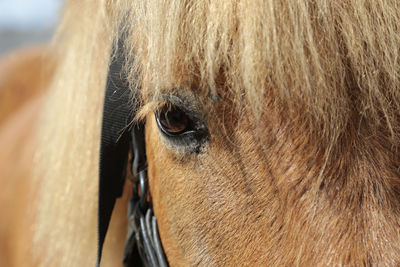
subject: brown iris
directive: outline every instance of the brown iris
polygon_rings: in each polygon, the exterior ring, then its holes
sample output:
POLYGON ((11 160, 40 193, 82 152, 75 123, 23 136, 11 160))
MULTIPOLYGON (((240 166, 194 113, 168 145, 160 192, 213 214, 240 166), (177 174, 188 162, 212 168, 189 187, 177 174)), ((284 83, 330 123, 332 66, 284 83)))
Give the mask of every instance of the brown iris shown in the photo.
POLYGON ((169 108, 164 108, 159 112, 158 112, 156 117, 159 126, 164 133, 168 135, 178 135, 183 133, 189 130, 191 121, 184 111, 183 111, 177 107, 171 107, 169 108))

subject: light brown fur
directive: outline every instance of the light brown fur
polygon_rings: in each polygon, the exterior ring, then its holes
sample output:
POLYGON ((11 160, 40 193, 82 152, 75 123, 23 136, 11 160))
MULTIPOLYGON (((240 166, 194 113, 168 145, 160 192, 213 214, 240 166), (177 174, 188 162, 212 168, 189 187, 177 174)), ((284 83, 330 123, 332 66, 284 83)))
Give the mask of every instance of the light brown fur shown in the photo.
POLYGON ((0 125, 17 110, 29 100, 42 93, 46 89, 55 69, 56 59, 51 53, 48 53, 50 49, 48 46, 41 45, 18 50, 4 56, 0 59, 0 125))
MULTIPOLYGON (((26 182, 35 185, 37 197, 34 202, 18 205, 34 212, 34 225, 29 234, 16 238, 34 245, 29 258, 38 265, 87 266, 95 263, 98 158, 102 104, 111 48, 118 34, 125 32, 126 70, 130 76, 132 90, 141 90, 140 117, 146 120, 146 140, 151 194, 163 244, 171 266, 292 266, 335 265, 358 266, 396 266, 400 264, 399 137, 400 94, 400 5, 398 1, 272 1, 268 0, 236 1, 140 1, 71 1, 67 4, 56 39, 58 66, 38 122, 33 177, 26 182), (158 129, 153 114, 171 95, 187 99, 186 105, 204 118, 211 137, 199 153, 189 153, 169 141, 158 129)), ((104 251, 103 266, 118 266, 126 231, 124 210, 129 191, 119 202, 104 251)))

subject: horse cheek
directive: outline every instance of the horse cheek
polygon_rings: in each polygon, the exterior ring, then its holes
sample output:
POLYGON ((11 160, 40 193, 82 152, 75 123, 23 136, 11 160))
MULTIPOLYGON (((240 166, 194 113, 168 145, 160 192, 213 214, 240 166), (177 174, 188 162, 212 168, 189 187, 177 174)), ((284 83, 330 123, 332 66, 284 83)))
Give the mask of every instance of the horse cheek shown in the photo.
POLYGON ((188 263, 184 259, 177 245, 179 241, 174 236, 171 229, 170 219, 168 217, 168 198, 171 198, 162 189, 163 183, 165 183, 165 176, 163 173, 174 168, 173 164, 169 161, 160 139, 159 132, 153 115, 151 114, 146 117, 146 152, 148 164, 148 171, 149 187, 154 213, 157 219, 159 232, 163 247, 170 265, 171 266, 188 266, 188 263))

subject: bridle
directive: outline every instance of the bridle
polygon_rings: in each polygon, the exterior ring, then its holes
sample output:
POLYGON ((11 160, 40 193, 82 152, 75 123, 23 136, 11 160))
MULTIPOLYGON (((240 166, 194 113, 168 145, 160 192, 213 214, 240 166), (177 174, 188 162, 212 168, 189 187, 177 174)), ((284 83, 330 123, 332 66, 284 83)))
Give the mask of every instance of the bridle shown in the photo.
MULTIPOLYGON (((96 266, 100 266, 103 245, 116 199, 121 196, 129 163, 129 152, 132 151, 131 169, 133 178, 132 198, 129 202, 128 213, 128 233, 123 256, 123 264, 127 267, 139 266, 152 267, 164 267, 168 266, 159 236, 156 219, 152 211, 152 205, 148 201, 149 193, 148 189, 147 166, 144 132, 145 126, 144 122, 140 122, 130 125, 134 117, 131 107, 138 103, 131 103, 131 97, 128 83, 123 73, 122 68, 124 60, 122 48, 124 44, 120 43, 117 49, 113 48, 110 67, 108 72, 104 105, 100 151, 99 174, 98 224, 98 253, 96 266)), ((133 97, 133 101, 137 101, 138 97, 133 97)))

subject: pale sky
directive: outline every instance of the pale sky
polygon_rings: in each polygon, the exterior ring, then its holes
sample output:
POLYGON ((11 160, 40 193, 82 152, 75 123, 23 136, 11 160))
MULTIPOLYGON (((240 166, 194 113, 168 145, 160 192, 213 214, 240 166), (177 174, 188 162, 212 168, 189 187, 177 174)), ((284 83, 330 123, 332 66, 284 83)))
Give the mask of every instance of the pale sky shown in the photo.
POLYGON ((28 30, 34 28, 52 28, 56 25, 59 15, 59 11, 63 1, 59 0, 0 0, 0 28, 17 28, 23 30, 28 30))

